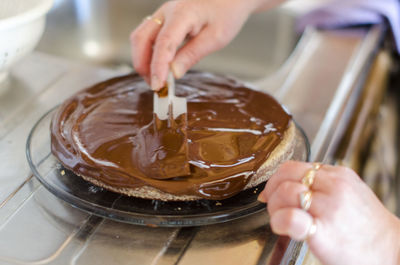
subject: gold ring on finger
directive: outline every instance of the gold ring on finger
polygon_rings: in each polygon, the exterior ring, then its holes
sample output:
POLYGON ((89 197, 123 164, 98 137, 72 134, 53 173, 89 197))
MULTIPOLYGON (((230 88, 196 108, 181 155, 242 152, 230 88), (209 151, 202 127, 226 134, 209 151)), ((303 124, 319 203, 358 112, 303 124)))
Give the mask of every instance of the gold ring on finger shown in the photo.
POLYGON ((163 24, 163 20, 161 19, 150 16, 148 16, 144 19, 147 20, 151 20, 158 24, 158 25, 162 25, 163 24))
POLYGON ((300 205, 303 210, 308 211, 310 208, 312 200, 312 191, 308 190, 300 193, 300 205))
POLYGON ((315 170, 312 168, 308 170, 304 176, 301 181, 301 183, 307 187, 308 188, 310 188, 311 187, 313 183, 315 178, 316 170, 315 170))
POLYGON ((314 181, 316 175, 317 169, 318 171, 321 167, 321 164, 319 163, 313 163, 312 166, 312 168, 308 170, 304 176, 301 181, 306 187, 310 188, 312 185, 314 181))

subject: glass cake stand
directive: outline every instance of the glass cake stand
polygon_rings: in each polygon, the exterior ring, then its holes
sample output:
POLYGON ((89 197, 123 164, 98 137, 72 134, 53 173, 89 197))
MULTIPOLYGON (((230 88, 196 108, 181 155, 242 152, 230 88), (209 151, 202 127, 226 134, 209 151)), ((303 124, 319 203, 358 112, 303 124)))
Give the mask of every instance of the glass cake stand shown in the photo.
MULTIPOLYGON (((123 222, 141 225, 178 227, 191 226, 197 226, 225 222, 249 215, 265 209, 265 205, 257 201, 257 196, 264 189, 264 184, 244 191, 228 199, 216 201, 206 200, 201 200, 186 202, 166 202, 155 200, 142 199, 121 195, 96 186, 77 176, 71 171, 63 167, 57 159, 50 152, 50 125, 52 117, 57 108, 57 106, 48 112, 34 125, 27 139, 26 152, 28 162, 33 173, 40 182, 54 195, 76 207, 92 214, 123 222)), ((308 161, 310 149, 307 138, 300 127, 296 126, 296 142, 293 160, 308 161)))

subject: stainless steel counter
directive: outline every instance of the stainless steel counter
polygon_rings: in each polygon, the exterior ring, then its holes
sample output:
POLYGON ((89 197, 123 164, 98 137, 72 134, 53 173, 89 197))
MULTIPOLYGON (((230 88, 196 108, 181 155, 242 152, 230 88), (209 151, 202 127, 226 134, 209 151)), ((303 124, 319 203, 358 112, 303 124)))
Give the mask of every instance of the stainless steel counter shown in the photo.
MULTIPOLYGON (((121 70, 100 67, 52 56, 41 52, 35 52, 13 68, 9 88, 0 97, 0 264, 289 264, 302 264, 307 245, 273 235, 268 224, 268 215, 264 212, 223 224, 186 228, 151 228, 120 223, 94 216, 75 208, 53 196, 32 176, 25 158, 25 141, 31 128, 41 115, 79 89, 109 77, 121 74, 121 70)), ((325 32, 308 29, 284 65, 275 67, 269 75, 262 74, 261 66, 257 75, 242 75, 261 89, 273 93, 292 111, 297 122, 304 128, 311 144, 312 160, 329 162, 346 125, 370 63, 382 35, 382 28, 376 27, 369 30, 333 31, 325 32)), ((234 74, 236 70, 227 71, 234 74)))

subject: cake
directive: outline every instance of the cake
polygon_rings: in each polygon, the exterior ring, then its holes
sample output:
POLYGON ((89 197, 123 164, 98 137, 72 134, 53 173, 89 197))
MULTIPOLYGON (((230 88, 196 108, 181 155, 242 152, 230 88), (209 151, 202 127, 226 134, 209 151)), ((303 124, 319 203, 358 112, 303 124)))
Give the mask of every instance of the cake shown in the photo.
MULTIPOLYGON (((176 83, 176 95, 187 99, 187 119, 185 140, 188 146, 188 160, 191 174, 177 177, 155 171, 156 165, 160 161, 173 166, 181 166, 166 161, 164 146, 171 145, 171 140, 165 141, 156 130, 157 118, 153 113, 153 93, 139 75, 133 74, 110 79, 80 91, 65 101, 58 109, 52 119, 51 128, 51 153, 60 161, 63 166, 87 181, 111 191, 134 197, 167 201, 182 201, 203 199, 218 200, 228 198, 242 191, 256 186, 268 180, 281 162, 290 159, 293 153, 295 140, 295 126, 290 114, 272 97, 266 93, 254 89, 235 79, 215 74, 200 72, 190 72, 176 83)), ((175 129, 176 136, 180 136, 180 131, 175 129)))

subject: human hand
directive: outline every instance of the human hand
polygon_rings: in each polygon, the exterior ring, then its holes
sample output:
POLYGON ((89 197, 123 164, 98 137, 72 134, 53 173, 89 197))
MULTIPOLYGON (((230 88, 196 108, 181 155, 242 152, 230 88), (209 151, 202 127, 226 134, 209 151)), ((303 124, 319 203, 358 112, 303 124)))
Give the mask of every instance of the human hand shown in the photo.
POLYGON ((312 165, 308 163, 290 161, 281 165, 275 174, 268 181, 264 190, 260 195, 259 200, 267 203, 271 227, 274 232, 281 235, 287 235, 296 240, 306 240, 315 256, 324 264, 400 264, 400 221, 383 206, 375 195, 356 173, 350 169, 343 167, 324 165, 317 171, 311 188, 312 192, 311 206, 307 212, 300 207, 300 194, 308 189, 301 181, 306 172, 311 169, 312 165), (316 228, 315 233, 309 234, 313 221, 316 228))
MULTIPOLYGON (((170 66, 176 78, 182 77, 186 71, 204 56, 225 46, 234 38, 250 14, 268 0, 178 0, 166 2, 152 15, 152 19, 144 20, 131 34, 132 59, 134 67, 138 73, 144 77, 154 90, 158 90, 164 85, 170 66)), ((278 0, 269 0, 276 2, 278 0)))

